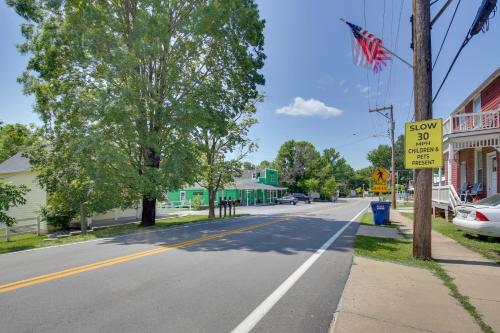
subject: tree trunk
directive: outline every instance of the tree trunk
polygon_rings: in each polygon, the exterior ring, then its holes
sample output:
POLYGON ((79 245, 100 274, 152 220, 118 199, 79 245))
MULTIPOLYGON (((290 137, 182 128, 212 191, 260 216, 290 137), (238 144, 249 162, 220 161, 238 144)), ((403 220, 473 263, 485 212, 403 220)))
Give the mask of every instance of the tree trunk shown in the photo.
POLYGON ((155 225, 156 207, 156 198, 148 198, 144 195, 142 202, 142 211, 141 222, 140 226, 143 227, 151 226, 155 225))
POLYGON ((215 205, 216 191, 213 190, 213 187, 209 186, 208 188, 209 198, 209 213, 208 217, 211 218, 215 218, 215 205))
POLYGON ((85 212, 85 208, 83 204, 81 204, 80 207, 80 218, 81 232, 82 234, 86 234, 87 232, 87 224, 85 212))
MULTIPOLYGON (((156 209, 156 197, 152 198, 143 194, 142 207, 141 227, 151 226, 155 225, 156 209)), ((146 168, 159 169, 160 163, 160 157, 154 148, 143 148, 143 157, 146 168)))

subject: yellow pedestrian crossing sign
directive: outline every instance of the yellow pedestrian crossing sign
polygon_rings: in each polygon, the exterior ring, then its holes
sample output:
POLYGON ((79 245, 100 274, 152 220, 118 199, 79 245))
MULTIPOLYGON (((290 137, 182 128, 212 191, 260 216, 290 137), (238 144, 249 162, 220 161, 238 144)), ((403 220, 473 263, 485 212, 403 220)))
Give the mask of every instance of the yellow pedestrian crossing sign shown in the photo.
POLYGON ((374 171, 372 175, 373 179, 378 183, 383 183, 389 179, 390 175, 388 171, 385 168, 381 167, 377 167, 374 171))

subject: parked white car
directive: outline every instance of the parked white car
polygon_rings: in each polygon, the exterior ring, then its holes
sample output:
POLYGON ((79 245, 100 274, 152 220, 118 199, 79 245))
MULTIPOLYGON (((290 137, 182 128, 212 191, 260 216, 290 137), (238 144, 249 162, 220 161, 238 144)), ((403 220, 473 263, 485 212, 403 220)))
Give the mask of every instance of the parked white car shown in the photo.
POLYGON ((500 237, 500 194, 496 194, 472 204, 464 205, 457 207, 457 215, 453 220, 453 224, 457 225, 457 228, 466 232, 474 234, 487 236, 500 237))

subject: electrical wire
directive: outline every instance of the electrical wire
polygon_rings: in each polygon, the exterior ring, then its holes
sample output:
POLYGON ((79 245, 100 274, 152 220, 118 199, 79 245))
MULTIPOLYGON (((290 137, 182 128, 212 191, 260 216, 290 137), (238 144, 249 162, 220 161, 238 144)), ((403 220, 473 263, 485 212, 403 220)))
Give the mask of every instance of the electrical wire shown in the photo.
MULTIPOLYGON (((456 54, 443 79, 436 93, 432 99, 433 104, 440 92, 449 75, 457 60, 462 51, 475 34, 479 33, 478 32, 476 24, 478 24, 477 19, 478 15, 483 14, 483 15, 486 13, 478 13, 475 20, 469 30, 456 54)), ((486 21, 482 21, 481 31, 486 32, 488 29, 488 22, 491 17, 486 17, 486 21)), ((493 15, 496 11, 496 7, 490 9, 489 16, 493 11, 493 15)), ((485 9, 484 7, 480 7, 480 10, 485 9)))
MULTIPOLYGON (((384 0, 383 3, 382 25, 381 39, 382 41, 384 40, 385 26, 386 5, 386 0, 384 0)), ((377 87, 375 97, 375 106, 378 107, 378 102, 380 90, 380 88, 381 74, 379 74, 377 78, 377 87)))
MULTIPOLYGON (((404 6, 405 0, 402 0, 399 15, 395 41, 394 46, 393 45, 394 52, 398 52, 399 41, 399 37, 401 22, 402 14, 404 6)), ((386 105, 387 98, 392 88, 392 74, 393 64, 391 64, 391 66, 389 70, 389 74, 388 85, 384 99, 384 105, 386 105)))
POLYGON ((442 50, 444 44, 446 40, 451 27, 458 9, 461 2, 461 0, 458 0, 457 4, 453 13, 452 17, 450 21, 443 39, 436 57, 432 66, 432 68, 434 68, 438 60, 442 50))

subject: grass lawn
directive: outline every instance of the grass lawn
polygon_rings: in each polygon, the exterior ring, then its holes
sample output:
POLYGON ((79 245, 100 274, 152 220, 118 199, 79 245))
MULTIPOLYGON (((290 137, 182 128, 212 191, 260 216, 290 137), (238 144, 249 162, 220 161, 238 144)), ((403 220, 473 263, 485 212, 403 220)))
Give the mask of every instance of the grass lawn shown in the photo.
POLYGON ((397 204, 397 208, 408 207, 412 207, 414 206, 414 202, 412 201, 406 201, 404 202, 398 202, 397 204))
POLYGON ((397 228, 397 227, 395 224, 379 225, 374 224, 373 218, 373 214, 370 212, 368 212, 364 214, 363 215, 359 221, 360 224, 364 225, 380 227, 384 227, 397 228))
MULTIPOLYGON (((481 237, 469 235, 459 230, 451 223, 442 218, 433 218, 432 223, 433 229, 446 236, 456 241, 460 244, 482 255, 487 258, 499 263, 500 263, 500 239, 491 237, 481 237)), ((403 213, 404 216, 413 219, 413 214, 409 213, 403 213)))
POLYGON ((412 251, 412 241, 407 239, 384 238, 358 235, 355 242, 354 249, 354 253, 360 256, 382 260, 386 260, 404 264, 407 265, 418 266, 430 269, 436 269, 437 264, 433 261, 426 261, 413 258, 412 251))
MULTIPOLYGON (((0 254, 23 250, 50 246, 70 243, 114 236, 121 234, 132 233, 148 230, 152 230, 166 228, 181 224, 209 221, 208 216, 191 215, 189 216, 157 220, 155 225, 150 227, 140 227, 136 224, 130 224, 100 229, 96 230, 85 235, 76 235, 53 240, 45 240, 47 236, 37 236, 33 234, 16 235, 12 235, 10 241, 6 243, 5 239, 0 239, 0 254)), ((236 215, 237 218, 242 215, 236 215)))

